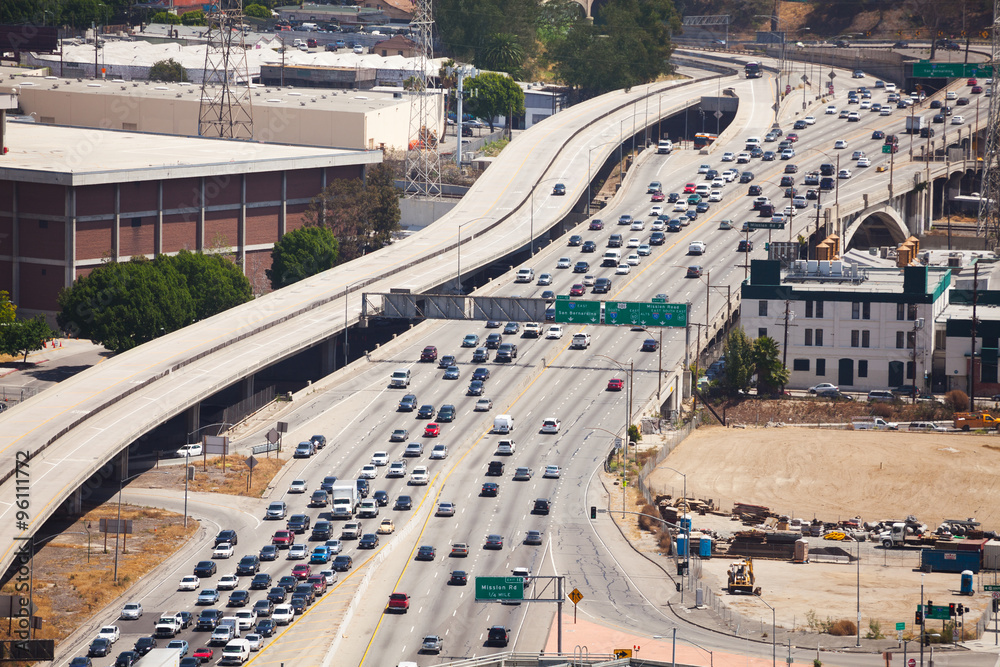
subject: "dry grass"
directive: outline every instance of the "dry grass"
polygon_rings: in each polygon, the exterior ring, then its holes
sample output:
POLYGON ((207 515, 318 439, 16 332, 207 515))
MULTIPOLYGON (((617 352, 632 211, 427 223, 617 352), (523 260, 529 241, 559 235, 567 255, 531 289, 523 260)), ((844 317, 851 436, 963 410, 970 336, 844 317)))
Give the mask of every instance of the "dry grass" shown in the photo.
MULTIPOLYGON (((638 516, 638 525, 641 530, 652 532, 656 532, 661 526, 660 522, 654 520, 646 516, 638 516)), ((643 515, 659 516, 657 508, 650 504, 644 504, 640 511, 643 515)))
MULTIPOLYGON (((248 481, 249 469, 243 456, 227 456, 223 462, 222 457, 209 458, 206 465, 199 461, 193 464, 195 470, 194 479, 190 480, 188 486, 189 491, 195 491, 254 497, 260 497, 280 471, 287 459, 256 455, 257 463, 252 475, 252 487, 248 489, 248 481)), ((142 477, 131 484, 145 488, 161 488, 184 489, 184 466, 159 468, 158 474, 142 477)))
MULTIPOLYGON (((57 643, 79 627, 82 618, 87 618, 100 610, 179 549, 201 527, 197 521, 189 519, 187 529, 183 525, 183 516, 157 509, 122 506, 122 519, 133 519, 133 534, 123 541, 123 549, 118 555, 118 584, 114 584, 115 535, 108 535, 106 548, 103 534, 98 532, 99 520, 103 518, 117 518, 117 505, 109 504, 89 511, 55 538, 39 548, 32 562, 34 585, 34 603, 37 607, 37 615, 43 619, 43 626, 34 636, 41 639, 54 639, 57 643), (88 523, 91 541, 88 549, 88 523)), ((0 623, 0 639, 10 639, 7 626, 0 623)), ((16 582, 10 581, 0 592, 7 594, 13 593, 16 582)))
POLYGON ((857 631, 857 627, 854 622, 846 619, 841 619, 831 624, 828 631, 830 635, 839 636, 854 636, 857 631))

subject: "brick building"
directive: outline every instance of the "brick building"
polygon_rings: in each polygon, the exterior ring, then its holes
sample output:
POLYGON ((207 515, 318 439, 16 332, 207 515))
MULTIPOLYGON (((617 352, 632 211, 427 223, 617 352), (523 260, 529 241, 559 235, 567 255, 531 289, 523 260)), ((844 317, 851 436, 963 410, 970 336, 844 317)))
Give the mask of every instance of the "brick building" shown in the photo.
POLYGON ((4 138, 8 153, 0 156, 0 290, 7 290, 24 315, 56 312, 58 292, 105 260, 190 250, 228 248, 241 263, 257 292, 266 288, 265 269, 270 267, 270 249, 283 233, 300 227, 307 203, 333 179, 363 177, 366 165, 382 162, 381 152, 282 145, 41 125, 10 121, 4 138))

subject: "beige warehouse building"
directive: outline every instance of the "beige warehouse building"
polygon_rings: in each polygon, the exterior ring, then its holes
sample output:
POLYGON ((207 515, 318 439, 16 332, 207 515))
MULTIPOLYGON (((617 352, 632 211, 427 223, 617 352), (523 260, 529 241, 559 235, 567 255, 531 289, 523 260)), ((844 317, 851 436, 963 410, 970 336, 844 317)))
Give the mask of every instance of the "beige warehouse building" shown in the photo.
MULTIPOLYGON (((408 142, 411 102, 411 95, 398 89, 349 90, 301 89, 254 86, 252 101, 255 141, 359 149, 391 148, 405 149, 408 142)), ((64 79, 51 77, 19 77, 16 84, 22 110, 39 123, 179 135, 197 135, 201 87, 192 84, 64 79)), ((430 96, 434 130, 441 136, 444 125, 444 91, 431 90, 426 94, 430 96)))

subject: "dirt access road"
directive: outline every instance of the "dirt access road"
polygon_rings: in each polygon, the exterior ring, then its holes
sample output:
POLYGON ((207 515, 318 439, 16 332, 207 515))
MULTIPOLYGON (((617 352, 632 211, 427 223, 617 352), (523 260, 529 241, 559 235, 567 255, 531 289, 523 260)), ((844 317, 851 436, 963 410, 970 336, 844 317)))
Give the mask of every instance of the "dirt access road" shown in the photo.
MULTIPOLYGON (((857 516, 870 521, 914 515, 933 528, 943 519, 975 517, 988 530, 1000 529, 1000 437, 983 435, 893 432, 862 432, 797 428, 726 429, 706 426, 685 439, 647 480, 654 493, 681 494, 682 478, 664 465, 686 473, 688 496, 713 499, 725 511, 736 501, 765 505, 780 514, 833 521, 857 516)), ((918 561, 915 550, 887 550, 867 542, 862 549, 861 588, 862 636, 867 629, 869 617, 880 620, 884 629, 904 620, 910 632, 922 580, 929 599, 943 603, 960 601, 973 608, 973 619, 989 604, 988 594, 978 593, 972 598, 957 596, 958 574, 921 574, 914 570, 918 561)), ((806 565, 756 560, 755 571, 765 599, 776 607, 779 627, 804 629, 810 611, 820 619, 856 618, 856 566, 811 563, 806 565)), ((718 591, 725 585, 728 557, 704 562, 703 577, 710 587, 718 591)), ((726 597, 727 602, 752 618, 770 616, 770 612, 750 598, 726 597)), ((722 532, 741 530, 741 524, 719 517, 695 517, 694 528, 701 526, 722 532)), ((815 546, 839 543, 810 540, 815 546)), ((994 583, 990 572, 982 583, 994 583)), ((853 542, 842 546, 854 552, 853 542)))

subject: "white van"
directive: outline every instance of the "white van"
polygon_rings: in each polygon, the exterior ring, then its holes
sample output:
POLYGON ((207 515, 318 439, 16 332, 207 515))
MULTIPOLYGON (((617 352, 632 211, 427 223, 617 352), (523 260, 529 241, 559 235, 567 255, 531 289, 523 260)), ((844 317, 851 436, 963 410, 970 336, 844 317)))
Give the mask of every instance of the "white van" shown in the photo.
POLYGON ((621 262, 621 253, 617 250, 606 250, 602 259, 602 266, 612 266, 617 267, 621 262))
POLYGON ((672 151, 672 143, 670 139, 659 140, 657 151, 658 154, 670 154, 672 151))
POLYGON ((411 373, 409 369, 401 368, 393 372, 390 381, 390 387, 397 388, 405 388, 409 386, 411 378, 411 373))
POLYGON ((757 137, 751 137, 746 139, 745 146, 745 150, 750 150, 754 148, 759 148, 761 145, 761 139, 757 137))
POLYGON ((235 639, 227 643, 221 650, 221 656, 220 665, 231 664, 241 665, 249 659, 251 654, 251 650, 249 642, 244 639, 235 639))
POLYGON ((512 416, 507 414, 495 416, 493 428, 493 433, 508 433, 514 430, 514 421, 512 416))

